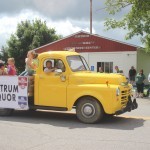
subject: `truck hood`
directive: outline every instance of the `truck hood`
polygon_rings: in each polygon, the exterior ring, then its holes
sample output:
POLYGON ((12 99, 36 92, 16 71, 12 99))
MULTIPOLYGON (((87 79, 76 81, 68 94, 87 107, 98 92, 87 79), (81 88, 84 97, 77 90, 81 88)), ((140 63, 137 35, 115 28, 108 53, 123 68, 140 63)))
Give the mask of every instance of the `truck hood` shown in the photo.
POLYGON ((127 81, 125 76, 120 74, 110 73, 111 74, 105 73, 96 73, 92 72, 88 71, 90 72, 76 72, 71 75, 70 74, 69 81, 72 84, 106 84, 108 81, 108 84, 112 84, 119 85, 122 83, 126 83, 127 81))

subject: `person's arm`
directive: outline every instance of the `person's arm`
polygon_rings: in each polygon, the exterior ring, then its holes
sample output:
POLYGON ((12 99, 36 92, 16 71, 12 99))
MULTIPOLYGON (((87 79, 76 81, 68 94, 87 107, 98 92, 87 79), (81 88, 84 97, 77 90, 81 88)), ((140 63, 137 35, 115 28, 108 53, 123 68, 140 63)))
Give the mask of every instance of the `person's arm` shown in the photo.
POLYGON ((10 66, 10 68, 11 70, 16 71, 16 69, 14 65, 12 66, 10 66))
POLYGON ((8 64, 7 69, 8 75, 11 70, 11 66, 9 65, 8 64))
POLYGON ((32 64, 34 67, 35 70, 38 66, 38 59, 33 59, 32 64))
POLYGON ((143 73, 143 83, 145 83, 146 79, 145 75, 143 73))
POLYGON ((34 64, 33 66, 32 60, 28 59, 27 58, 26 63, 31 69, 34 69, 34 64))
POLYGON ((51 69, 45 68, 44 71, 46 73, 54 72, 55 70, 56 69, 51 69))
POLYGON ((135 77, 137 73, 135 69, 135 77))

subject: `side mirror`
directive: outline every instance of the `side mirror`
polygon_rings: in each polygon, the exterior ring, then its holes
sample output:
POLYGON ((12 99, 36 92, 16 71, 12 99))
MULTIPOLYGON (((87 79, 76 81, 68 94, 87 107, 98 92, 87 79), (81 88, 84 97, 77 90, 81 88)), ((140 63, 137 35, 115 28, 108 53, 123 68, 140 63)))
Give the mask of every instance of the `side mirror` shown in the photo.
POLYGON ((60 69, 56 69, 55 71, 55 75, 60 75, 62 72, 62 70, 60 69))

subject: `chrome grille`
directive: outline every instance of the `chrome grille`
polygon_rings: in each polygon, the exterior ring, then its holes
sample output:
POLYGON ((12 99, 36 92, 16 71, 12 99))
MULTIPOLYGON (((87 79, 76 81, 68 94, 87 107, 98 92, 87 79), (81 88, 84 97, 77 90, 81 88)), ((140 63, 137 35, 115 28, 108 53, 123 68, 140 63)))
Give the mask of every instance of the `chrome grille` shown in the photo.
POLYGON ((121 91, 121 104, 124 108, 125 107, 128 101, 128 98, 131 93, 131 89, 127 90, 121 91))

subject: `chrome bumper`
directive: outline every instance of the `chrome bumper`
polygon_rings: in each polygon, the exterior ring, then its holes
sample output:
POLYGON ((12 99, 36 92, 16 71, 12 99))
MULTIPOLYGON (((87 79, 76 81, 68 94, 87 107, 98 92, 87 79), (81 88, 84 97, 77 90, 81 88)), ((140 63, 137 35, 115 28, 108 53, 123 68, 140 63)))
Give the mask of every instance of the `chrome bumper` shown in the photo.
POLYGON ((131 96, 129 96, 129 98, 127 99, 129 99, 127 104, 126 107, 120 110, 115 112, 115 115, 119 115, 125 113, 126 112, 130 112, 130 111, 138 108, 138 102, 137 104, 135 97, 132 101, 131 96))

